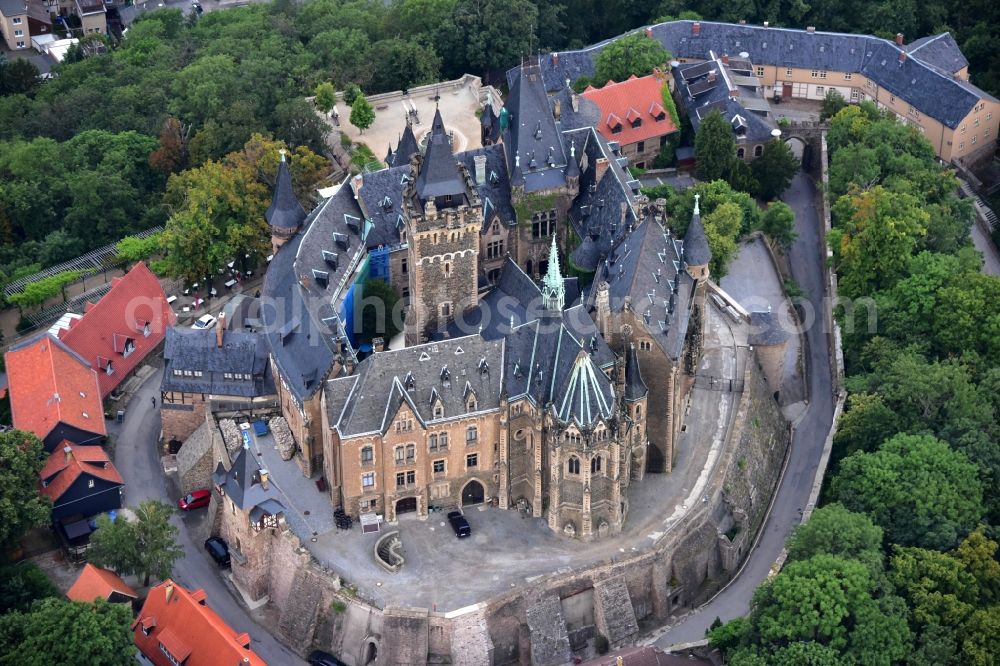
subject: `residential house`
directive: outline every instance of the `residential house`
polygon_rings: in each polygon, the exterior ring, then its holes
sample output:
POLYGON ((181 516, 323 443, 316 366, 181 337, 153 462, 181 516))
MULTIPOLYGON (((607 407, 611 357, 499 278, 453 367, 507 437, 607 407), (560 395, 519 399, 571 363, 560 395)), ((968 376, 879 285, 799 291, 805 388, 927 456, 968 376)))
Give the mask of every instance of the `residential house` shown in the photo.
POLYGON ((107 29, 106 10, 104 0, 74 0, 75 13, 81 19, 81 29, 84 36, 92 34, 97 34, 102 35, 107 34, 107 29))
POLYGON ((214 330, 195 330, 179 327, 168 328, 164 350, 165 364, 161 383, 162 429, 165 437, 171 440, 185 441, 205 420, 205 408, 208 401, 220 406, 253 408, 254 404, 275 396, 276 391, 269 363, 266 343, 261 334, 244 331, 226 331, 226 317, 221 316, 214 330))
POLYGON ((104 420, 102 400, 97 374, 85 360, 52 334, 46 333, 15 344, 5 354, 13 423, 16 428, 34 433, 42 440, 46 451, 51 453, 61 442, 68 441, 74 444, 96 444, 103 441, 107 433, 104 420))
POLYGON ((189 591, 169 579, 150 590, 141 610, 132 624, 135 643, 142 655, 156 666, 216 666, 221 665, 266 666, 266 662, 250 649, 251 638, 248 633, 238 633, 207 605, 207 595, 204 590, 189 591))
POLYGON ((87 603, 92 603, 99 598, 114 603, 126 603, 130 604, 138 599, 137 593, 116 574, 110 570, 86 563, 75 581, 66 594, 69 600, 87 603))
POLYGON ((30 47, 29 15, 26 0, 0 0, 0 34, 3 38, 7 49, 12 50, 20 50, 30 47))
POLYGON ((642 77, 633 76, 622 82, 610 81, 601 88, 589 87, 581 94, 600 108, 601 118, 596 128, 607 140, 619 142, 622 154, 629 158, 630 165, 640 168, 649 168, 670 135, 677 133, 679 129, 665 108, 663 96, 670 94, 665 77, 659 73, 642 77))
POLYGON ((176 322, 176 316, 167 302, 165 294, 158 280, 143 263, 139 262, 123 277, 114 279, 112 288, 96 303, 89 303, 82 318, 70 321, 68 330, 59 332, 61 341, 80 356, 97 372, 101 398, 105 397, 121 384, 164 339, 167 329, 176 322))
POLYGON ((51 515, 54 523, 71 516, 90 517, 121 508, 124 480, 101 446, 78 446, 64 441, 62 448, 52 452, 40 473, 40 493, 52 501, 51 515))

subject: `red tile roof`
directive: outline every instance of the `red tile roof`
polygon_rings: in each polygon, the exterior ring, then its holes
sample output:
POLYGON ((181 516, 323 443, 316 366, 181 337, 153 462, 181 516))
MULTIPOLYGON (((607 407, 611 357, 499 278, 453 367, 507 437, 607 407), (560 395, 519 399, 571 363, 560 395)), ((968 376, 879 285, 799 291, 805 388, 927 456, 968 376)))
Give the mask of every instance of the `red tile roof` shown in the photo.
POLYGON ((114 592, 137 599, 137 593, 113 572, 87 563, 77 579, 66 594, 70 600, 91 603, 98 598, 109 599, 114 592))
POLYGON ((606 139, 619 142, 623 146, 679 131, 670 116, 663 107, 661 91, 665 81, 654 74, 640 78, 633 76, 622 82, 609 81, 601 90, 589 86, 581 95, 598 105, 601 115, 601 119, 596 128, 606 139), (613 128, 620 124, 622 128, 620 132, 614 133, 613 128), (632 123, 637 119, 642 121, 638 127, 633 127, 632 123), (662 115, 662 120, 656 121, 657 115, 662 115))
POLYGON ((249 649, 249 634, 239 634, 225 623, 204 601, 204 592, 200 590, 192 593, 169 579, 151 589, 141 611, 132 624, 135 643, 141 652, 157 666, 172 666, 160 648, 161 643, 179 662, 186 658, 185 666, 215 666, 219 664, 239 664, 247 666, 266 666, 266 662, 249 649))
POLYGON ((166 329, 176 322, 176 316, 166 301, 166 296, 159 282, 141 261, 123 277, 115 279, 109 292, 95 304, 88 304, 83 318, 69 323, 71 328, 60 332, 60 339, 70 348, 85 359, 97 372, 102 397, 107 395, 164 339, 166 329), (128 340, 135 347, 126 357, 123 353, 128 340), (148 322, 149 336, 144 335, 144 328, 148 322), (106 372, 109 362, 113 371, 110 375, 106 372))
POLYGON ((124 480, 119 473, 102 447, 74 445, 64 440, 61 445, 53 450, 39 475, 43 484, 40 488, 40 492, 51 499, 54 504, 72 485, 83 474, 115 483, 124 484, 124 480), (70 448, 69 454, 64 450, 70 448))
POLYGON ((52 336, 45 334, 22 345, 13 347, 5 356, 10 390, 13 423, 16 428, 29 431, 43 440, 60 422, 100 436, 106 435, 101 394, 96 374, 85 361, 52 336))

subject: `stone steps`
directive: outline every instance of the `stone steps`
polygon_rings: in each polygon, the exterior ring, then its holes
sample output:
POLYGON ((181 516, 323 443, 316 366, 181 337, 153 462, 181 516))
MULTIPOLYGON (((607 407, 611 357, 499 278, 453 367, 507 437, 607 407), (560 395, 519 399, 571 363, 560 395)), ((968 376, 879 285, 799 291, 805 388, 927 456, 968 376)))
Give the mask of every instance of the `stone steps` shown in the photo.
POLYGON ((531 645, 531 666, 545 666, 566 664, 572 658, 566 624, 563 617, 561 601, 558 596, 550 594, 537 600, 529 606, 526 613, 531 645))

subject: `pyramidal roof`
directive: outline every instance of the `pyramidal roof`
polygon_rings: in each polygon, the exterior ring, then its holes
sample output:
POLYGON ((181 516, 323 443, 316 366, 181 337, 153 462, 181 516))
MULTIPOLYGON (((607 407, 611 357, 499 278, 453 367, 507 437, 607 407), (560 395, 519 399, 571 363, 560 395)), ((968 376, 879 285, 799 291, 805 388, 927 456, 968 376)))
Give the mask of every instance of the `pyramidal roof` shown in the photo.
POLYGON ((458 170, 456 159, 452 151, 448 136, 445 130, 439 108, 435 113, 424 161, 416 182, 417 195, 424 200, 440 197, 465 195, 465 187, 458 170))
POLYGON ((694 212, 684 238, 683 247, 683 259, 688 265, 699 266, 707 265, 710 261, 712 256, 700 215, 699 200, 700 195, 696 194, 694 212))
POLYGON ((391 167, 396 167, 408 164, 413 154, 419 152, 418 144, 410 123, 407 122, 405 128, 396 148, 392 155, 392 162, 388 165, 391 167))
POLYGON ((281 159, 278 169, 276 183, 274 190, 271 204, 265 214, 266 219, 271 228, 288 229, 298 229, 306 217, 306 212, 295 196, 292 186, 291 176, 289 171, 284 149, 281 150, 281 159))
POLYGON ((626 359, 625 374, 625 386, 624 397, 626 401, 633 401, 640 400, 647 395, 648 390, 641 375, 637 354, 634 343, 631 343, 628 352, 626 359))

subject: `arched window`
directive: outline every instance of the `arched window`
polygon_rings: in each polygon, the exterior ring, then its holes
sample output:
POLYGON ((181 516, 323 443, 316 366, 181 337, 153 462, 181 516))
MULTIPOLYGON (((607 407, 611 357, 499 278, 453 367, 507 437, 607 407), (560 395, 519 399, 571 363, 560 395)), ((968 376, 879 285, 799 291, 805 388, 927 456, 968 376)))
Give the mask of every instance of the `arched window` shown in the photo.
POLYGON ((574 456, 571 456, 568 461, 568 474, 575 475, 580 475, 580 463, 579 459, 574 456))
POLYGON ((737 149, 737 155, 738 159, 744 159, 745 155, 745 149, 741 147, 737 149))
POLYGON ((446 276, 450 275, 450 263, 446 262, 444 265, 444 273, 446 276))
POLYGON ((642 417, 642 409, 641 405, 637 405, 635 409, 635 419, 639 421, 642 417))
POLYGON ((762 154, 763 148, 764 147, 760 145, 756 145, 754 148, 754 156, 759 158, 762 154))
POLYGON ((591 473, 597 473, 601 472, 602 466, 602 458, 598 455, 591 459, 591 473))

